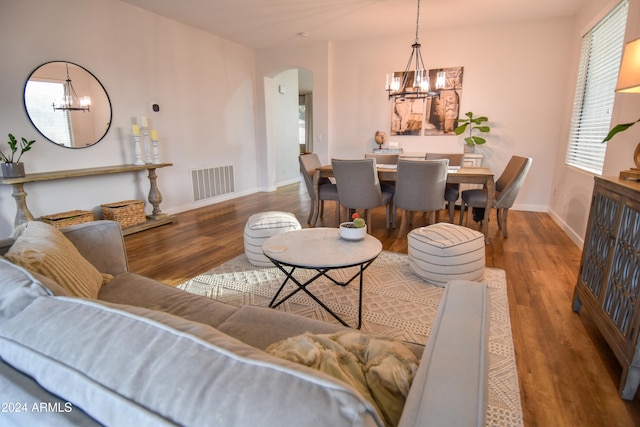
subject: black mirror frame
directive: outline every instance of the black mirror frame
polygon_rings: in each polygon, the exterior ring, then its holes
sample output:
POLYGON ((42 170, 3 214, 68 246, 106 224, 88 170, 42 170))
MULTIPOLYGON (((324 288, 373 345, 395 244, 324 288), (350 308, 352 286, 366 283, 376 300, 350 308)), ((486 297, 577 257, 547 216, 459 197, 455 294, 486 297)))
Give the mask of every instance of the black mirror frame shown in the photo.
POLYGON ((109 95, 101 81, 91 72, 81 65, 69 61, 59 60, 52 60, 39 65, 32 70, 25 82, 22 93, 24 110, 32 126, 45 138, 57 146, 69 149, 81 149, 88 148, 100 142, 107 134, 111 128, 113 116, 113 107, 109 95), (73 65, 83 70, 87 73, 99 84, 103 91, 109 105, 109 118, 108 125, 101 137, 94 142, 81 147, 69 147, 61 144, 53 140, 43 133, 33 121, 27 109, 26 101, 25 97, 26 89, 28 83, 35 72, 48 64, 52 64, 53 63, 63 63, 73 65))

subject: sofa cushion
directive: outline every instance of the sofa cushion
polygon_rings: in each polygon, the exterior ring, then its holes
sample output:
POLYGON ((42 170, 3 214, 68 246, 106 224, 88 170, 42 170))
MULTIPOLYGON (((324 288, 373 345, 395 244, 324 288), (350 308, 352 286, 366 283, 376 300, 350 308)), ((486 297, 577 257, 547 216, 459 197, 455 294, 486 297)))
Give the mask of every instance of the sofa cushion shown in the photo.
POLYGON ((41 274, 55 281, 68 291, 72 295, 87 298, 97 298, 99 290, 104 281, 108 281, 110 276, 104 276, 83 257, 76 248, 59 230, 48 224, 37 221, 32 221, 20 225, 16 231, 16 240, 5 256, 9 261, 41 274))
POLYGON ((247 305, 242 307, 229 317, 217 327, 220 331, 250 345, 263 350, 273 343, 308 332, 319 333, 332 333, 346 329, 346 327, 264 307, 247 305))
POLYGON ((213 327, 217 327, 238 310, 238 308, 206 297, 190 293, 151 279, 129 272, 115 275, 109 283, 102 286, 99 293, 98 299, 107 302, 137 306, 169 313, 193 321, 204 323, 213 327))
POLYGON ((40 296, 49 296, 54 294, 42 282, 37 279, 33 273, 26 269, 12 263, 4 258, 0 257, 0 323, 5 320, 9 319, 29 305, 33 300, 40 296))
POLYGON ((158 312, 153 313, 156 319, 163 318, 163 323, 137 315, 143 308, 127 308, 117 309, 89 300, 60 297, 39 297, 17 315, 0 325, 0 357, 15 368, 34 378, 42 387, 77 406, 98 422, 107 425, 155 426, 176 423, 182 425, 224 425, 245 426, 268 425, 360 426, 382 424, 375 410, 352 388, 318 372, 274 357, 240 342, 210 327, 158 312))
POLYGON ((89 426, 101 426, 96 421, 92 419, 85 413, 70 402, 65 401, 41 388, 33 379, 14 369, 0 359, 0 400, 5 406, 0 416, 1 424, 5 426, 20 427, 31 427, 35 425, 48 427, 89 426))

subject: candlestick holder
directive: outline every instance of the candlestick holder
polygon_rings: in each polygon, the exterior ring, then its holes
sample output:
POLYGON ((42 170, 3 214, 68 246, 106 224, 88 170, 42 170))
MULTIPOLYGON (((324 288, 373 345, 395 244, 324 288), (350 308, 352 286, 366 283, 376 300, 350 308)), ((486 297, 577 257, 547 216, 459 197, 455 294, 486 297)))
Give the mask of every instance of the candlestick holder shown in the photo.
POLYGON ((143 138, 143 143, 145 154, 145 163, 147 164, 151 164, 152 162, 152 155, 150 143, 149 132, 149 128, 147 127, 142 127, 141 130, 142 130, 143 138))
POLYGON ((154 138, 152 133, 151 139, 152 147, 153 160, 152 164, 160 164, 161 162, 159 159, 158 146, 158 142, 157 138, 158 137, 154 138))
POLYGON ((140 144, 140 137, 141 136, 134 134, 132 136, 134 140, 134 148, 135 152, 136 160, 133 165, 143 165, 145 164, 142 159, 142 156, 140 144))

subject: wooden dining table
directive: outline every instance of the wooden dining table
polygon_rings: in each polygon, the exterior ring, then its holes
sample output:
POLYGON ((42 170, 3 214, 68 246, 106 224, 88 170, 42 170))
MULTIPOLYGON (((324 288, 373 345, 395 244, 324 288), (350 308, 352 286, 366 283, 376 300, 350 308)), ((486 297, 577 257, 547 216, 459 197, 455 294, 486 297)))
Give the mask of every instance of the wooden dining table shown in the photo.
MULTIPOLYGON (((494 173, 488 167, 462 167, 458 169, 449 169, 447 176, 447 183, 454 184, 477 184, 482 185, 487 192, 487 204, 485 208, 482 227, 482 231, 485 236, 485 242, 489 243, 488 234, 488 226, 489 218, 495 193, 494 173)), ((319 201, 319 183, 321 178, 329 178, 334 177, 333 169, 332 165, 325 165, 315 169, 313 180, 315 195, 312 208, 314 213, 311 223, 315 224, 319 215, 320 202, 319 201)), ((390 167, 385 165, 379 165, 377 168, 379 181, 397 181, 397 168, 390 167)))

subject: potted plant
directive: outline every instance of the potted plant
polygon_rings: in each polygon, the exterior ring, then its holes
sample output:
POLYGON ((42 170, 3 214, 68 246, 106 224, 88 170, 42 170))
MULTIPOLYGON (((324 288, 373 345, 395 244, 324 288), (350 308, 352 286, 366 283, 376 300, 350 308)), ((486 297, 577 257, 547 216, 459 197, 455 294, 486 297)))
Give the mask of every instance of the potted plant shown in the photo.
POLYGON ((366 224, 364 219, 359 217, 358 213, 353 213, 352 216, 353 222, 345 222, 340 224, 339 232, 342 239, 349 240, 359 240, 363 239, 366 235, 367 231, 366 224))
POLYGON ((8 134, 9 139, 8 144, 11 151, 10 155, 6 154, 0 150, 0 159, 3 163, 0 164, 3 177, 7 178, 12 177, 21 177, 25 176, 24 165, 20 160, 23 154, 31 149, 31 147, 35 142, 35 140, 28 141, 23 136, 19 142, 12 134, 8 134), (16 156, 19 149, 19 152, 16 159, 16 156))
MULTIPOLYGON (((627 130, 629 128, 635 124, 640 122, 640 118, 637 120, 632 122, 621 124, 616 125, 615 127, 611 129, 607 136, 603 139, 603 143, 608 141, 613 138, 616 134, 627 130)), ((636 168, 640 168, 640 143, 637 144, 634 154, 634 163, 636 168)))
POLYGON ((490 133, 490 127, 485 123, 489 121, 486 116, 474 117, 472 112, 469 112, 464 115, 468 118, 458 119, 458 126, 454 129, 455 135, 462 135, 468 128, 468 136, 464 138, 466 143, 465 148, 465 152, 473 152, 475 145, 481 145, 486 143, 486 139, 480 136, 472 134, 475 131, 485 133, 490 133))

